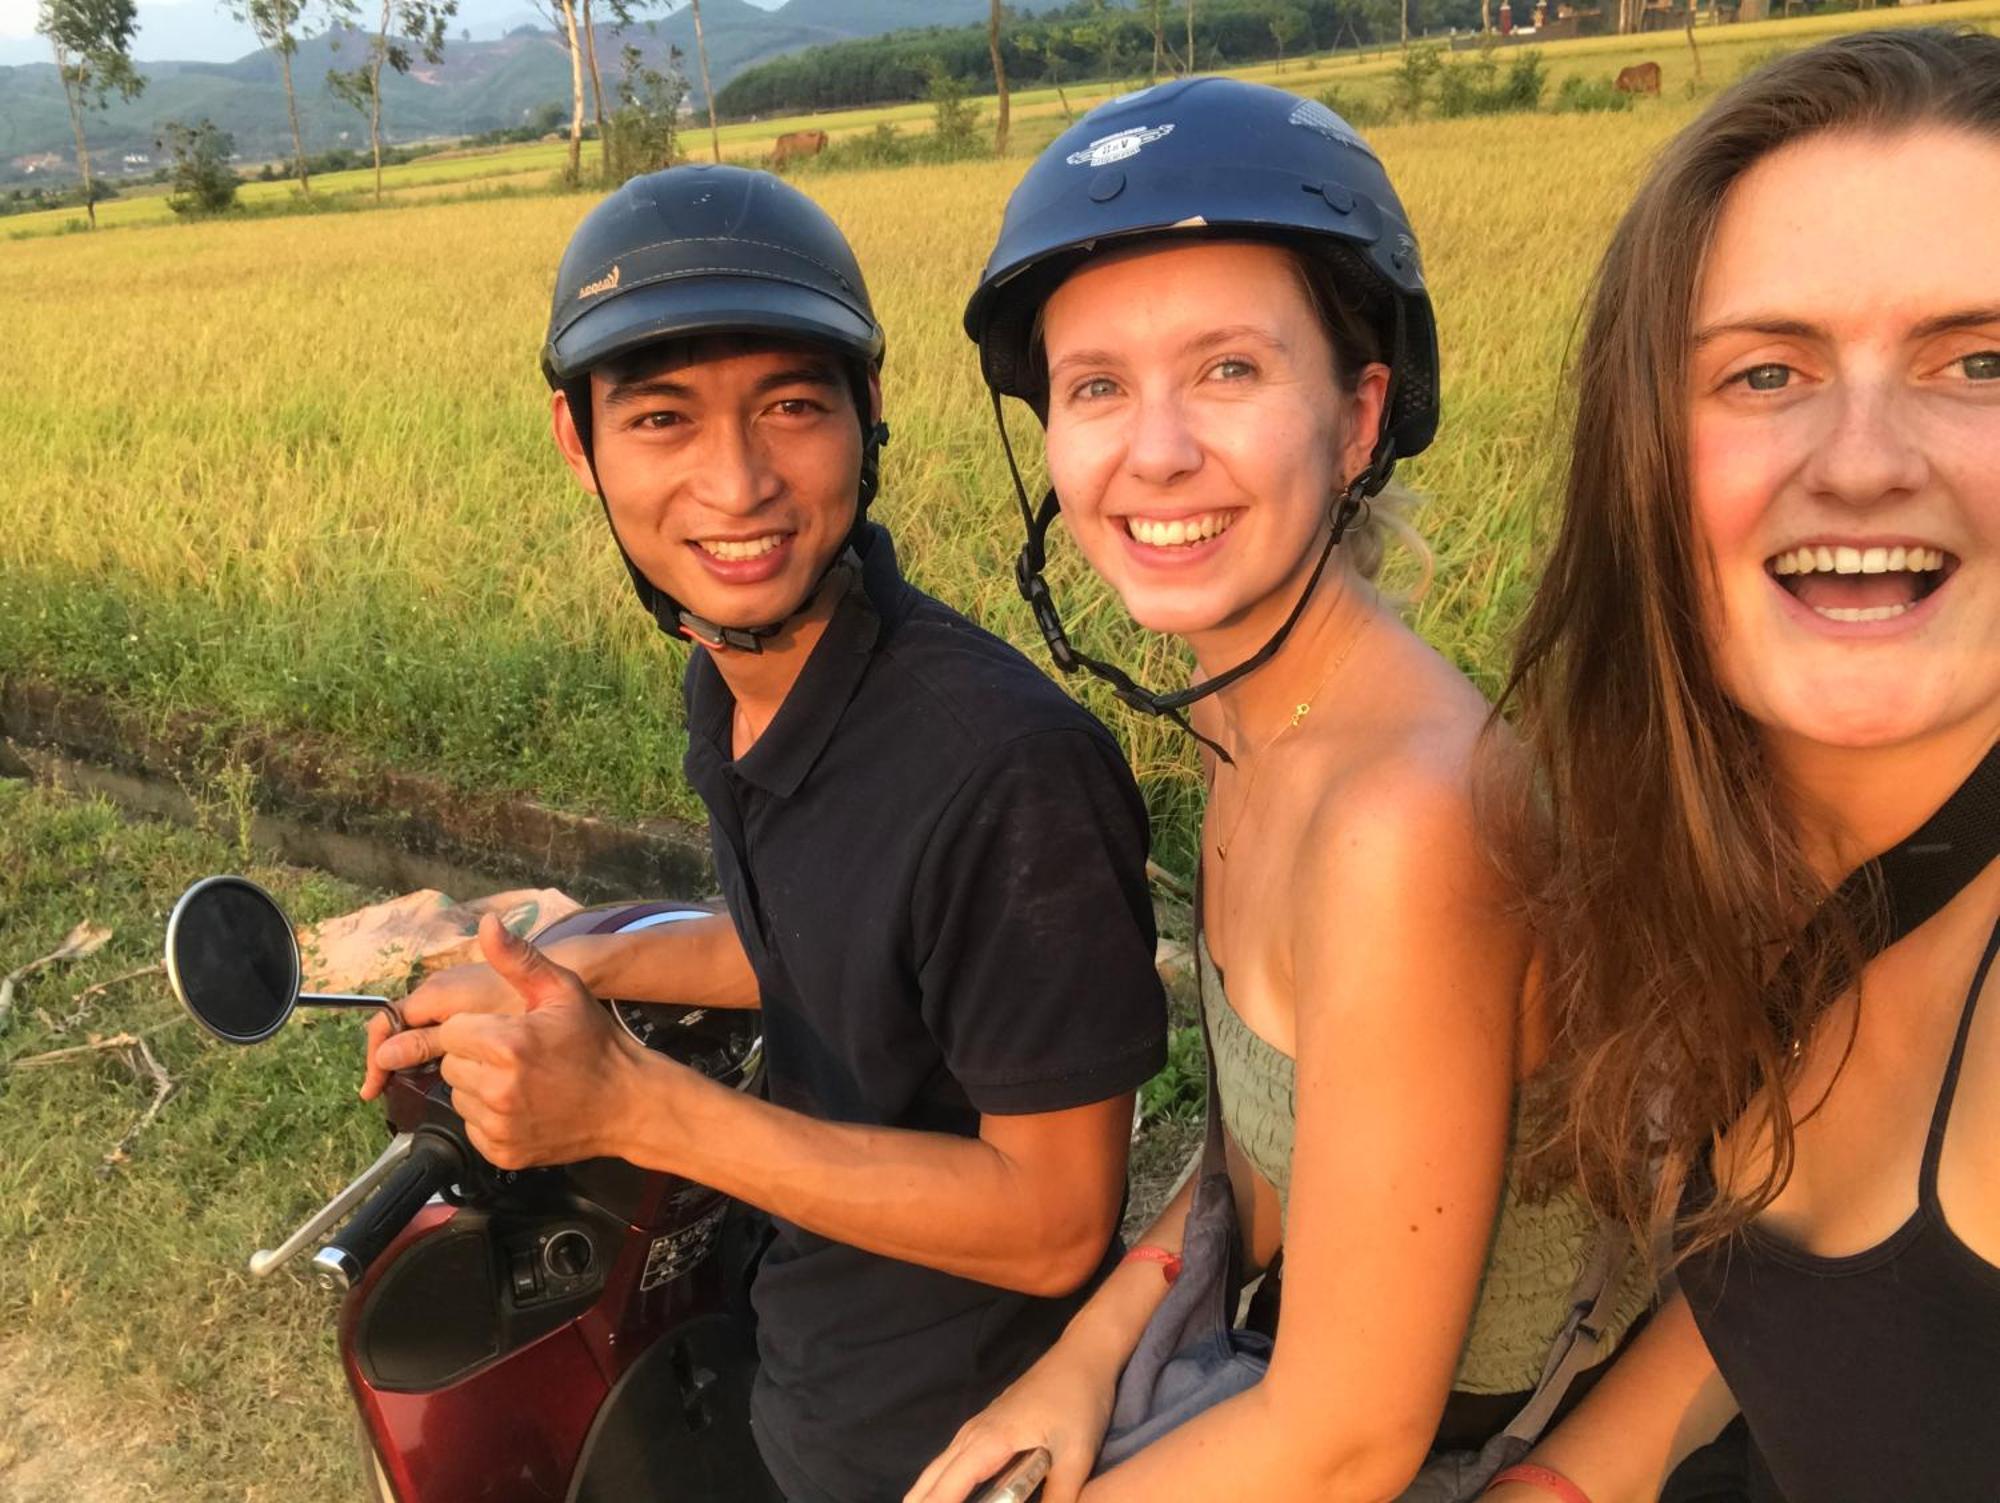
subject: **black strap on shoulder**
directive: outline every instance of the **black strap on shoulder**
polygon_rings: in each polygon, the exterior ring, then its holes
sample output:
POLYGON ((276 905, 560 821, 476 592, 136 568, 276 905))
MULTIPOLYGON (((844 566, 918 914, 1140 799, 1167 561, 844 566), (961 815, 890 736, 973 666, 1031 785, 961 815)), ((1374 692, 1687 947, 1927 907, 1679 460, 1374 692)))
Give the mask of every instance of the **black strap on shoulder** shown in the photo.
MULTIPOLYGON (((2000 852, 2000 746, 1991 747, 1966 781, 1910 836, 1850 873, 1807 922, 1807 934, 1833 926, 1851 927, 1859 942, 1858 964, 1864 964, 1923 925, 1977 877, 2000 852)), ((1788 950, 1771 977, 1769 994, 1775 1017, 1788 1040, 1792 1019, 1787 1007, 1808 983, 1802 957, 1811 947, 1801 945, 1788 950)))
POLYGON ((1897 943, 1936 914, 2000 855, 2000 744, 1990 748, 1968 779, 1909 837, 1845 878, 1834 898, 1856 916, 1872 916, 1862 929, 1873 953, 1897 943))

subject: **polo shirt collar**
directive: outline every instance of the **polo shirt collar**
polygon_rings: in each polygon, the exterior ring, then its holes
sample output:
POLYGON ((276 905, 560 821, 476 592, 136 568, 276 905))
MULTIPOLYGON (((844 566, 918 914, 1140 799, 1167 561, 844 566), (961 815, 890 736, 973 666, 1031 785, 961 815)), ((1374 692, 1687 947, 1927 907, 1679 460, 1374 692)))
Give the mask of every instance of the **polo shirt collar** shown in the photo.
POLYGON ((702 703, 696 732, 709 739, 726 765, 745 781, 777 797, 791 797, 817 763, 859 687, 872 653, 886 630, 908 612, 910 588, 902 577, 890 535, 877 524, 868 524, 856 545, 861 565, 858 579, 853 574, 823 633, 773 720, 746 755, 729 762, 734 699, 713 660, 700 665, 698 698, 702 703))

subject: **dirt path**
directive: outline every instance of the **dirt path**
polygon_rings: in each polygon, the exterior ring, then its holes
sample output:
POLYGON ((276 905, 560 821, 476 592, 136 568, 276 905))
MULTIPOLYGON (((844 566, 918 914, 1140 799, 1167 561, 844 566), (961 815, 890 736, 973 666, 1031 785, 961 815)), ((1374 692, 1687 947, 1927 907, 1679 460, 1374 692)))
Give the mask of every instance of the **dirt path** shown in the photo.
POLYGON ((108 1412, 101 1397, 80 1395, 63 1378, 60 1363, 20 1338, 0 1340, 0 1499, 7 1503, 139 1503, 171 1496, 156 1480, 161 1470, 154 1459, 159 1441, 145 1431, 142 1415, 108 1412))

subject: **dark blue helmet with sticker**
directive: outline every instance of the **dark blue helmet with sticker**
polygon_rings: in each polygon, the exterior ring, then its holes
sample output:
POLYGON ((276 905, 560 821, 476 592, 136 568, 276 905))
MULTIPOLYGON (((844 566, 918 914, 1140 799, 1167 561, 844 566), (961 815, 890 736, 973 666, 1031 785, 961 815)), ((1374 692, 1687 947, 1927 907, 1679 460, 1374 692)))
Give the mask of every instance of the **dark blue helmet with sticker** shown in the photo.
POLYGON ((1383 468, 1428 446, 1438 421, 1438 363, 1434 320, 1417 243, 1404 209, 1379 158, 1348 124, 1324 105, 1268 86, 1220 77, 1197 77, 1130 93, 1087 114, 1040 155, 1009 200, 997 242, 965 313, 965 329, 979 346, 983 373, 992 390, 1040 405, 1044 376, 1032 345, 1036 317, 1050 293, 1075 267, 1110 240, 1178 233, 1273 239, 1324 263, 1340 286, 1357 295, 1382 336, 1394 385, 1383 429, 1383 468))
POLYGON ((1269 661, 1295 626, 1342 537, 1367 500, 1386 484, 1397 460, 1427 448, 1439 422, 1438 359, 1434 317, 1409 219, 1378 157, 1345 121, 1324 105, 1268 86, 1204 76, 1130 93, 1087 114, 1040 155, 1008 201, 999 237, 964 315, 998 413, 1002 396, 1018 396, 1046 417, 1046 380, 1035 338, 1039 313, 1051 293, 1078 266, 1104 247, 1169 235, 1250 238, 1284 244, 1327 272, 1378 333, 1390 372, 1383 417, 1369 464, 1331 503, 1326 541, 1293 609, 1262 648, 1242 663, 1175 692, 1155 692, 1071 644, 1043 574, 1048 530, 1061 506, 1053 489, 1031 506, 1002 421, 998 424, 1028 536, 1016 563, 1016 579, 1059 669, 1087 671, 1108 682, 1119 699, 1142 711, 1169 716, 1193 733, 1183 711, 1269 661))

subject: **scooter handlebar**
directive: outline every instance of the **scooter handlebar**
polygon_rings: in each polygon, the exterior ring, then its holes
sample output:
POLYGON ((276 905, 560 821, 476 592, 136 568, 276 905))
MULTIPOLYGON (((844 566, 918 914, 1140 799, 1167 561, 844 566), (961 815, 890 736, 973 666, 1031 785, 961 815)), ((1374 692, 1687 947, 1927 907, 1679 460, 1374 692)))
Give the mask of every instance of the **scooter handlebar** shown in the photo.
POLYGON ((418 1131, 410 1151, 341 1230, 312 1260, 323 1279, 343 1290, 354 1288, 372 1263, 437 1192, 460 1179, 467 1169, 464 1154, 451 1140, 436 1132, 418 1131))

